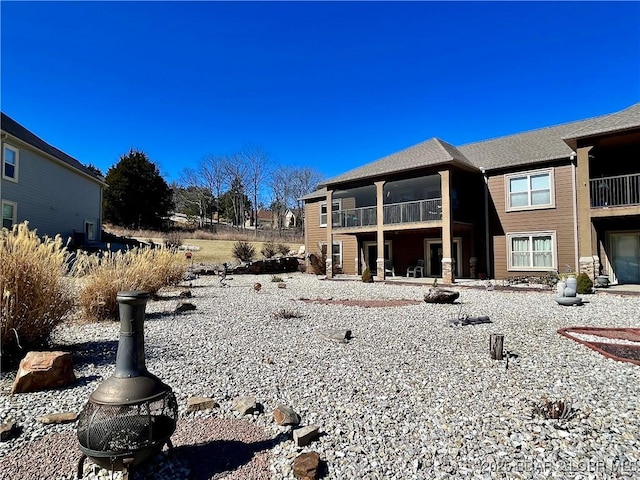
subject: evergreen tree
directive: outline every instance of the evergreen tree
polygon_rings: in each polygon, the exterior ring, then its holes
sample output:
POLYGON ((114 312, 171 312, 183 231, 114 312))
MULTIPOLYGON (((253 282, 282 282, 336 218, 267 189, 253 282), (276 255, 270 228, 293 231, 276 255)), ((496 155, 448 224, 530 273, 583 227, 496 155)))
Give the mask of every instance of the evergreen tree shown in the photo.
POLYGON ((105 220, 116 225, 138 229, 145 228, 156 229, 162 227, 163 220, 173 208, 172 191, 160 174, 156 165, 149 160, 144 152, 131 149, 128 154, 121 156, 119 162, 107 170, 106 183, 110 186, 104 191, 103 204, 103 211, 105 220))

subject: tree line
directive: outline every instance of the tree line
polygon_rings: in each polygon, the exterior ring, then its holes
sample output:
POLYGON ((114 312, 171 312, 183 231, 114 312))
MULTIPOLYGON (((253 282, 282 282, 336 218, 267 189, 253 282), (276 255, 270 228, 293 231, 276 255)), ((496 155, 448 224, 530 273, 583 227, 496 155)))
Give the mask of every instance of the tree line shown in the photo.
POLYGON ((278 230, 290 227, 303 231, 304 225, 304 210, 301 198, 315 190, 323 176, 314 168, 284 166, 278 165, 260 146, 249 146, 237 152, 227 155, 209 155, 202 159, 195 168, 184 168, 178 181, 170 185, 163 179, 157 167, 143 151, 132 149, 107 171, 105 180, 108 185, 103 197, 103 209, 105 221, 121 226, 138 229, 161 229, 171 213, 181 213, 196 220, 199 227, 213 226, 223 218, 232 226, 244 229, 247 222, 259 229, 258 210, 263 209, 271 210, 278 230), (286 226, 285 221, 289 209, 294 214, 295 224, 286 226))

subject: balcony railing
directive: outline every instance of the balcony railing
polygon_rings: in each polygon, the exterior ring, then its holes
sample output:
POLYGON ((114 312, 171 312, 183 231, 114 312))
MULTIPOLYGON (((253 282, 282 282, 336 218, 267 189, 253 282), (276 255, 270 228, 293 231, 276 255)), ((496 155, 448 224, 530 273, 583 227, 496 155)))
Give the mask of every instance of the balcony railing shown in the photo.
POLYGON ((590 195, 592 208, 600 208, 620 206, 640 205, 640 174, 625 175, 606 177, 590 180, 590 195))
MULTIPOLYGON (((442 219, 441 206, 441 198, 409 202, 404 202, 384 205, 384 224, 397 224, 417 222, 438 221, 442 219)), ((349 228, 377 226, 377 208, 373 206, 334 211, 332 216, 334 228, 349 228)))
POLYGON ((346 227, 348 228, 357 227, 375 226, 377 223, 377 210, 375 206, 371 207, 362 207, 358 208, 341 210, 333 212, 333 227, 346 227))
POLYGON ((442 219, 442 212, 441 208, 442 203, 440 198, 436 199, 424 200, 398 203, 384 205, 384 224, 395 224, 432 221, 437 221, 442 219))

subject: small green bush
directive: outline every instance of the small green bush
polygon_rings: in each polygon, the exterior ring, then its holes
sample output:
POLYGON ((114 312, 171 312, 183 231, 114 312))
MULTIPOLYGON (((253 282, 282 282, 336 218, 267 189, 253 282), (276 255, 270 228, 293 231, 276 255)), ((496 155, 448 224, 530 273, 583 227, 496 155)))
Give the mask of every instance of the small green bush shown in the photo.
POLYGON ((592 280, 589 277, 584 271, 578 275, 577 280, 577 294, 587 294, 592 292, 593 284, 592 280))
POLYGON ((362 282, 367 283, 373 283, 374 279, 373 280, 373 276, 369 268, 367 268, 363 271, 362 276, 362 282))
POLYGON ((35 230, 29 230, 27 221, 13 226, 12 230, 4 229, 0 231, 0 326, 0 353, 3 361, 15 362, 29 349, 43 345, 53 330, 73 308, 72 287, 65 275, 70 256, 60 236, 42 239, 38 237, 35 230))
POLYGON ((275 276, 275 275, 271 277, 271 282, 278 283, 283 282, 283 279, 279 276, 275 276))
POLYGON ((270 259, 271 258, 275 255, 277 251, 277 247, 273 241, 269 241, 264 243, 262 249, 261 248, 261 253, 266 259, 270 259))
POLYGON ((235 258, 241 262, 251 262, 255 255, 255 249, 249 242, 245 241, 238 241, 234 243, 232 250, 232 254, 235 258))

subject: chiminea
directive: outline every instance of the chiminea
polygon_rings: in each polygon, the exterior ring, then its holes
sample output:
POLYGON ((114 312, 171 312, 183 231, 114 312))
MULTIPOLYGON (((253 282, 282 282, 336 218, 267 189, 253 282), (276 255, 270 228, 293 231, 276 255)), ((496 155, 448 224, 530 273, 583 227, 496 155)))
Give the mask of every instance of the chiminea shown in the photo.
POLYGON ((77 434, 82 454, 78 464, 78 479, 82 478, 84 461, 87 457, 103 468, 122 471, 124 480, 128 478, 132 467, 143 462, 162 450, 165 444, 171 447, 170 437, 175 430, 178 416, 177 402, 171 388, 147 371, 145 364, 144 331, 145 306, 150 296, 146 291, 124 291, 117 294, 120 319, 120 333, 114 374, 102 382, 91 395, 79 416, 77 434))

